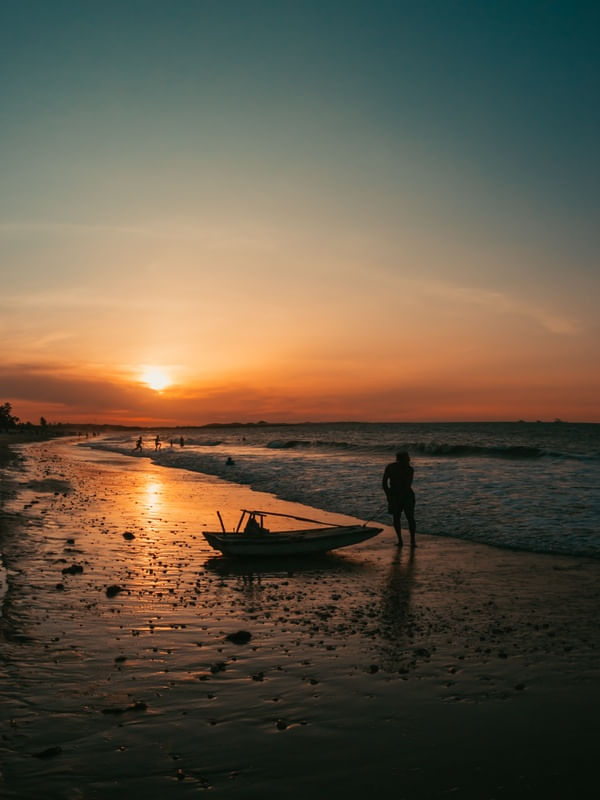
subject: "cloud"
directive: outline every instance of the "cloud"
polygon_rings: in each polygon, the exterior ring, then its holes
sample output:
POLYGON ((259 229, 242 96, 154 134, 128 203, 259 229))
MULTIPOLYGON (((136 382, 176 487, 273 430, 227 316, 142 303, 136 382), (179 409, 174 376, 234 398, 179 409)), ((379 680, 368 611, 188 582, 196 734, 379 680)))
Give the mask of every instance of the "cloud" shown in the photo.
POLYGON ((575 335, 578 331, 578 327, 575 322, 567 317, 548 309, 502 292, 490 290, 478 287, 462 287, 436 282, 427 282, 419 286, 427 293, 442 297, 449 302, 462 303, 466 305, 478 306, 497 314, 516 314, 534 321, 539 325, 554 334, 567 335, 575 335))
POLYGON ((116 296, 108 290, 104 296, 88 288, 76 287, 66 287, 59 290, 53 289, 6 295, 0 300, 0 306, 12 312, 17 313, 22 309, 49 309, 54 311, 72 309, 89 309, 130 310, 135 305, 136 310, 156 310, 156 299, 136 296, 134 303, 127 297, 120 297, 116 296))
MULTIPOLYGON (((598 382, 576 366, 569 370, 535 361, 517 367, 511 359, 483 371, 477 363, 456 369, 454 360, 441 361, 416 371, 406 368, 376 369, 368 375, 344 368, 339 374, 325 364, 309 364, 297 371, 276 370, 208 376, 200 383, 183 382, 157 394, 134 378, 139 367, 87 363, 80 366, 54 358, 51 362, 17 360, 13 354, 12 363, 0 365, 0 402, 8 401, 21 419, 34 419, 42 415, 54 422, 102 422, 118 424, 192 425, 213 422, 247 421, 364 420, 393 421, 542 418, 589 419, 598 394, 598 382)), ((489 303, 494 308, 512 308, 494 296, 483 297, 471 290, 453 293, 464 302, 489 303)), ((548 348, 553 353, 562 348, 548 348)), ((571 349, 567 340, 563 348, 571 349)))
POLYGON ((119 384, 105 379, 83 378, 60 374, 60 368, 53 369, 42 365, 23 364, 0 368, 0 382, 3 394, 15 400, 36 401, 45 401, 52 404, 59 404, 65 407, 75 407, 81 410, 97 411, 101 412, 115 407, 132 409, 141 403, 140 390, 135 384, 119 384))
POLYGON ((228 225, 207 227, 199 224, 162 223, 145 225, 119 225, 61 222, 55 221, 45 222, 33 221, 24 221, 0 222, 0 237, 44 236, 57 237, 86 237, 111 236, 132 237, 140 239, 185 242, 200 244, 209 250, 235 250, 239 249, 269 252, 277 250, 279 234, 263 224, 246 224, 232 223, 228 225))

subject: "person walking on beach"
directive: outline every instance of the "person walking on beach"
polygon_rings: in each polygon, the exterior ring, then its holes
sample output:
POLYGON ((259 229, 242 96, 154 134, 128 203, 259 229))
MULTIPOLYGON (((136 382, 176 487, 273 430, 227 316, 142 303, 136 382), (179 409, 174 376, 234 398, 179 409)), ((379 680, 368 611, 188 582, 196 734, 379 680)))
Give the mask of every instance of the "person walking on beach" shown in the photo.
POLYGON ((137 439, 134 451, 138 451, 142 452, 143 451, 142 440, 142 436, 141 436, 137 439))
POLYGON ((157 451, 161 449, 162 445, 159 434, 157 434, 154 441, 155 443, 155 451, 157 451))
POLYGON ((403 451, 396 454, 396 461, 387 465, 383 475, 382 486, 388 500, 388 511, 392 514, 394 528, 398 538, 398 545, 403 546, 401 527, 401 513, 405 513, 409 527, 411 547, 416 547, 416 525, 414 513, 415 507, 415 496, 412 486, 414 471, 410 463, 410 457, 408 452, 403 451))

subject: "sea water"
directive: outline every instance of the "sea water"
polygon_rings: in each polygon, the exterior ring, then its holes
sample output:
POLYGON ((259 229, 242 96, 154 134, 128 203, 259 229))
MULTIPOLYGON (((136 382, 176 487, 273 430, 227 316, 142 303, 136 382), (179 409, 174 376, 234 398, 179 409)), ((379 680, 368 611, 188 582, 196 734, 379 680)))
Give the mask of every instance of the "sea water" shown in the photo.
MULTIPOLYGON (((462 538, 494 545, 536 551, 600 557, 600 424, 520 423, 455 423, 449 424, 369 423, 233 426, 144 431, 144 454, 159 464, 207 473, 313 507, 390 524, 381 483, 384 466, 394 459, 397 450, 408 450, 414 467, 418 530, 425 533, 462 538), (163 444, 156 452, 153 439, 159 433, 163 444)), ((126 431, 87 441, 85 445, 132 455, 138 432, 126 431)))

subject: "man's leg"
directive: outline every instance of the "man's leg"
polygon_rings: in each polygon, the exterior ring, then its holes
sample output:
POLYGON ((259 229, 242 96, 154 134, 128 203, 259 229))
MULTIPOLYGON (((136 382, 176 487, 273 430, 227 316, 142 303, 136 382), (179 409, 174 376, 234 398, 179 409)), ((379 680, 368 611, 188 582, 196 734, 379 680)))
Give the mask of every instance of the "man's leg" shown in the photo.
POLYGON ((398 545, 401 546, 403 545, 402 537, 401 524, 401 511, 398 511, 393 514, 393 522, 394 528, 398 538, 398 545))

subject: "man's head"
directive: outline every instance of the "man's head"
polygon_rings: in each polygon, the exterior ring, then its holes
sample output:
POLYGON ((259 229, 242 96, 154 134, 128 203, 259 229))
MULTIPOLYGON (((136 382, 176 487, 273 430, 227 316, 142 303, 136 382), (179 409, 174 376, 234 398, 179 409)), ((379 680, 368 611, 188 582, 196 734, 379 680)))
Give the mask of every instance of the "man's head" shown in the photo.
POLYGON ((408 451, 400 451, 396 453, 396 460, 401 464, 408 466, 410 463, 410 457, 408 451))

